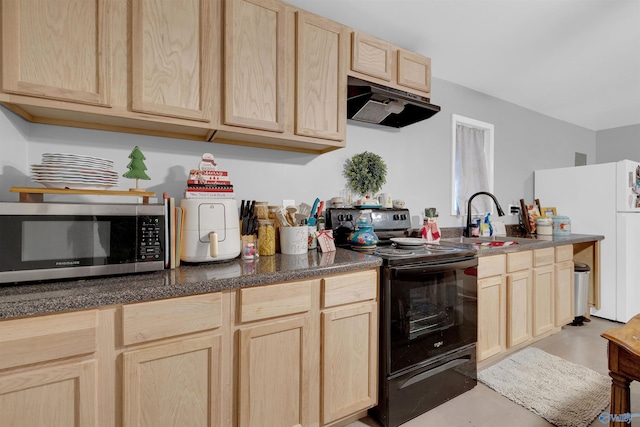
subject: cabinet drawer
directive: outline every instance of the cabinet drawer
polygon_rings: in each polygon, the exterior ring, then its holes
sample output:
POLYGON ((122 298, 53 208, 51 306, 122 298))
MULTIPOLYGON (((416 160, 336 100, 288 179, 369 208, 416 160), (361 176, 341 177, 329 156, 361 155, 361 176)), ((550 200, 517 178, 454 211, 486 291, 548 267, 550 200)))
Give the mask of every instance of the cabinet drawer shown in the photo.
POLYGON ((558 263, 566 261, 572 261, 573 259, 573 246, 571 245, 567 245, 563 246, 559 246, 555 248, 555 262, 558 263))
POLYGON ((239 322, 248 322, 310 311, 311 305, 311 288, 314 281, 309 279, 308 281, 303 281, 275 284, 251 288, 244 288, 239 290, 239 322))
POLYGON ((184 297, 148 302, 124 305, 122 308, 123 344, 128 345, 216 328, 221 326, 222 320, 222 313, 221 292, 208 294, 184 297))
POLYGON ((58 314, 24 319, 7 320, 0 322, 0 369, 25 365, 96 352, 97 311, 91 310, 82 312, 58 314))
POLYGON ((350 303, 377 299, 378 279, 377 270, 367 270, 334 277, 324 278, 322 292, 322 303, 324 308, 350 303))
POLYGON ((496 255, 478 258, 478 279, 482 278, 487 277, 498 275, 505 274, 506 268, 506 258, 504 254, 499 254, 501 255, 496 255))
POLYGON ((534 262, 534 267, 538 267, 553 264, 555 260, 555 248, 552 247, 550 248, 537 249, 533 251, 534 255, 533 254, 534 262))
POLYGON ((506 254, 507 258, 507 264, 506 268, 508 273, 523 270, 530 269, 532 266, 532 255, 531 251, 523 251, 519 252, 515 252, 506 254))

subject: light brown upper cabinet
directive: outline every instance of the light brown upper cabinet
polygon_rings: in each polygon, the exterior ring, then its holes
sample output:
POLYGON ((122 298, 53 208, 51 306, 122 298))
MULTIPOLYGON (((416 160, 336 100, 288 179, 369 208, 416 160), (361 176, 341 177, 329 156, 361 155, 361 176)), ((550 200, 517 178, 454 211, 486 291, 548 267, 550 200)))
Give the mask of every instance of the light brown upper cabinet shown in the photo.
POLYGON ((212 141, 306 152, 324 152, 343 147, 346 133, 346 95, 348 36, 347 27, 298 9, 276 0, 226 0, 224 16, 224 65, 222 90, 223 94, 221 123, 212 141))
POLYGON ((431 64, 431 59, 396 46, 388 42, 358 31, 353 31, 351 37, 351 63, 349 75, 401 90, 418 94, 430 98, 431 64))
POLYGON ((55 4, 44 1, 11 0, 2 2, 2 90, 8 93, 109 107, 110 62, 109 58, 111 25, 109 10, 110 2, 105 0, 56 0, 55 4))
POLYGON ((2 27, 0 31, 2 49, 0 103, 31 122, 152 135, 319 154, 346 146, 346 105, 348 76, 367 77, 373 81, 430 98, 430 60, 363 33, 353 32, 348 27, 277 0, 185 0, 179 1, 137 0, 0 0, 2 27))
POLYGON ((214 89, 219 79, 221 3, 204 0, 187 0, 180 2, 161 2, 153 0, 118 1, 106 0, 65 0, 47 1, 7 0, 0 3, 2 10, 2 87, 0 91, 0 102, 15 113, 32 122, 208 141, 217 125, 218 95, 214 89))
POLYGON ((352 34, 352 44, 351 67, 352 70, 387 81, 391 81, 392 77, 392 60, 393 50, 391 44, 366 34, 354 31, 352 34))
POLYGON ((134 0, 132 4, 131 48, 131 104, 134 111, 157 115, 211 122, 212 116, 213 68, 215 64, 211 57, 213 54, 214 26, 210 19, 212 2, 205 0, 188 0, 179 2, 150 0, 134 0))
POLYGON ((347 54, 348 46, 348 31, 345 26, 310 13, 297 11, 296 92, 296 134, 317 138, 331 139, 341 141, 345 139, 346 131, 347 54))
POLYGON ((431 67, 431 59, 399 48, 398 53, 398 84, 410 88, 429 93, 430 91, 431 67))
POLYGON ((285 10, 284 3, 274 0, 229 0, 225 3, 224 48, 224 124, 277 132, 284 132, 284 108, 285 86, 288 70, 284 63, 285 59, 285 10))

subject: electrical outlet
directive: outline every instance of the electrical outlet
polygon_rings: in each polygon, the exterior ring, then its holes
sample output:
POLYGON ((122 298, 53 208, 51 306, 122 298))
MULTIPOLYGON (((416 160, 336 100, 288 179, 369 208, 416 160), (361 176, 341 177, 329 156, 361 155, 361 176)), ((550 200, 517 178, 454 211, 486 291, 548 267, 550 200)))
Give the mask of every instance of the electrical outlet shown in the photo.
POLYGON ((520 209, 520 207, 516 205, 509 204, 508 207, 508 215, 519 215, 520 209))

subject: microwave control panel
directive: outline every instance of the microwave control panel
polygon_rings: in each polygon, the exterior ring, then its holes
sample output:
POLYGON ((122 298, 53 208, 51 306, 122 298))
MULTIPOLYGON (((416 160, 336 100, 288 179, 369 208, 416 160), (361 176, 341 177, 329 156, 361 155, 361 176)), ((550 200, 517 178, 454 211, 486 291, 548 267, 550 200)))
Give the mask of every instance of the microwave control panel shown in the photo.
POLYGON ((138 259, 142 261, 150 261, 163 260, 164 258, 162 241, 164 237, 164 218, 159 216, 145 216, 140 217, 139 226, 139 235, 138 249, 139 247, 138 259))

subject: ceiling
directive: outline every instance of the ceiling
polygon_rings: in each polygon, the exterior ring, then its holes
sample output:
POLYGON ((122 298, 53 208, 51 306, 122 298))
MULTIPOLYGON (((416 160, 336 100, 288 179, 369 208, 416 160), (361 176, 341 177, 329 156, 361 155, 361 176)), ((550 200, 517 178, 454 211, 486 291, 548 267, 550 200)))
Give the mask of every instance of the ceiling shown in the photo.
POLYGON ((365 32, 410 50, 432 58, 432 76, 481 92, 564 121, 595 131, 640 123, 640 0, 285 0, 290 4, 365 32))

